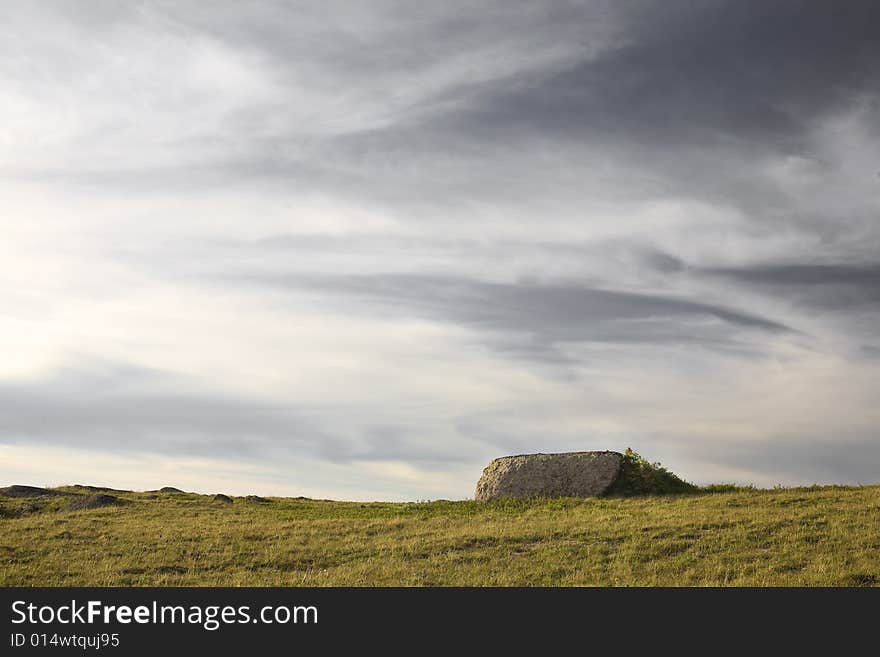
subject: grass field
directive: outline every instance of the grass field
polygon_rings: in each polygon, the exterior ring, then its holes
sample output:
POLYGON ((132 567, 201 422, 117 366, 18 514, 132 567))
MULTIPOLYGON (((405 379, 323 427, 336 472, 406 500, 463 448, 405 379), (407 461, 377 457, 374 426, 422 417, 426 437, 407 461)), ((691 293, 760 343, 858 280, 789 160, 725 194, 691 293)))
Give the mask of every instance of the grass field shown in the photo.
MULTIPOLYGON (((126 503, 92 510, 65 510, 75 498, 69 495, 31 499, 0 498, 0 584, 7 586, 256 585, 382 585, 673 585, 807 585, 860 586, 880 585, 880 486, 861 487, 823 487, 777 490, 736 490, 670 496, 487 502, 355 503, 279 497, 260 502, 235 497, 233 504, 214 502, 210 495, 112 492, 126 503)), ((83 489, 55 489, 84 496, 83 489)))

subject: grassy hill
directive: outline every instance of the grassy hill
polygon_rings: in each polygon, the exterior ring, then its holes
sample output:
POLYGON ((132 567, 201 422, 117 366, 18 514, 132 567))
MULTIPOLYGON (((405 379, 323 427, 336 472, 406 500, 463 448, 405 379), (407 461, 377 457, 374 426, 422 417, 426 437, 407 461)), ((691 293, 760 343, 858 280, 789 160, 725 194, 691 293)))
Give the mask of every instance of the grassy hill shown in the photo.
POLYGON ((734 489, 678 495, 490 502, 358 503, 289 498, 236 498, 229 504, 198 494, 166 492, 136 493, 74 487, 54 489, 55 495, 0 497, 0 585, 311 585, 836 585, 851 586, 880 585, 880 486, 766 490, 734 489))

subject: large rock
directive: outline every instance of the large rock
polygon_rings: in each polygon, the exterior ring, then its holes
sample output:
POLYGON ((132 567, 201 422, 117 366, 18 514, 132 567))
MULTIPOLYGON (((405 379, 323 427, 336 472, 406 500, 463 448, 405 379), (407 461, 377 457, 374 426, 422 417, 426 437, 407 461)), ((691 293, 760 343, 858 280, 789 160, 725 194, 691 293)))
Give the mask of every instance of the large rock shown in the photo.
POLYGON ((476 488, 475 499, 481 501, 503 498, 557 497, 586 497, 602 495, 615 483, 620 471, 623 455, 613 451, 594 451, 551 454, 532 454, 504 457, 493 460, 484 470, 476 488))

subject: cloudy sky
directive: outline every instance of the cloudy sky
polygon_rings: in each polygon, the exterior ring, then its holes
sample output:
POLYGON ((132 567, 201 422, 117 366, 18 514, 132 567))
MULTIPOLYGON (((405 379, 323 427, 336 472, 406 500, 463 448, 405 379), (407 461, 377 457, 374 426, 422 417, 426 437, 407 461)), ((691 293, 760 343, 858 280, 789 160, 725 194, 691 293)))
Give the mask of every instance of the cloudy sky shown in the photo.
POLYGON ((510 453, 632 448, 697 482, 727 481, 760 484, 877 483, 880 472, 880 4, 746 0, 371 2, 38 0, 7 4, 0 28, 0 484, 99 484, 140 489, 171 485, 200 491, 395 500, 469 497, 487 460, 510 453))

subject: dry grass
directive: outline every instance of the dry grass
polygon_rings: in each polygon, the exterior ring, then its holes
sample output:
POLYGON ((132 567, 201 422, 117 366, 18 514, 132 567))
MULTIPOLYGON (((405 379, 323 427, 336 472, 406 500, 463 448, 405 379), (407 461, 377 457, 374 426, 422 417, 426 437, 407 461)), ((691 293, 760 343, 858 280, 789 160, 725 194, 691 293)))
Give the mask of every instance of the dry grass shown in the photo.
POLYGON ((665 497, 542 500, 497 502, 359 503, 274 498, 265 504, 236 498, 234 504, 212 504, 210 496, 169 494, 113 493, 131 502, 117 507, 66 512, 67 497, 26 500, 0 498, 0 585, 122 586, 171 585, 283 586, 498 585, 777 586, 802 585, 859 586, 880 584, 880 486, 770 490, 748 490, 665 497), (23 503, 43 505, 19 517, 17 510, 23 503))

